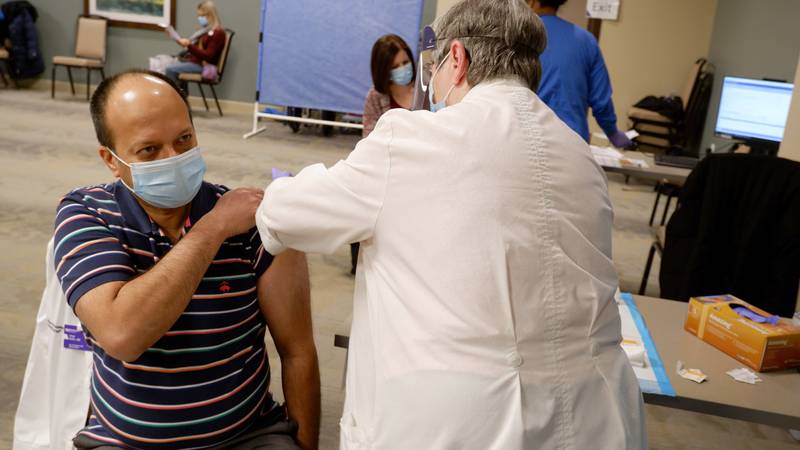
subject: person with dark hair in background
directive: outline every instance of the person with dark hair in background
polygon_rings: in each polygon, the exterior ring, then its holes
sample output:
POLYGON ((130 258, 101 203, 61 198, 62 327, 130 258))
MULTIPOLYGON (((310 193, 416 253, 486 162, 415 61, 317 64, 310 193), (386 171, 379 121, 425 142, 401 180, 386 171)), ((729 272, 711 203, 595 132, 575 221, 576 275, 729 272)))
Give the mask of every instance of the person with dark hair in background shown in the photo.
POLYGON ((401 108, 410 109, 413 97, 416 68, 412 53, 406 42, 400 36, 389 34, 378 39, 373 46, 370 63, 373 86, 368 93, 365 101, 363 121, 364 125, 363 137, 367 137, 371 133, 380 117, 389 110, 395 108, 401 108))
POLYGON ((230 189, 204 181, 205 165, 185 95, 168 77, 154 72, 127 71, 104 80, 93 94, 90 108, 99 144, 99 155, 117 182, 75 189, 63 197, 56 214, 54 237, 54 262, 67 302, 80 320, 94 355, 88 423, 72 441, 78 449, 155 448, 235 448, 316 449, 318 439, 320 399, 318 362, 312 333, 307 265, 303 254, 293 251, 274 257, 265 251, 255 227, 254 213, 262 197, 261 191, 248 188, 230 189), (271 371, 265 344, 265 331, 269 331, 280 354, 286 407, 274 401, 269 389, 271 371))
POLYGON ((590 32, 556 16, 557 11, 568 0, 528 0, 529 5, 543 22, 547 33, 547 47, 541 56, 542 74, 538 95, 566 124, 588 142, 590 137, 586 110, 591 107, 593 115, 611 143, 617 148, 628 148, 632 143, 625 134, 617 128, 617 118, 612 100, 612 90, 609 75, 601 52, 596 39, 590 32))
MULTIPOLYGON (((369 91, 365 100, 363 120, 364 126, 362 136, 366 138, 372 132, 381 116, 391 109, 398 108, 410 109, 414 92, 414 82, 416 78, 416 67, 412 53, 408 45, 401 37, 394 34, 387 34, 378 39, 373 46, 370 63, 373 86, 369 91)), ((355 275, 359 251, 359 243, 351 243, 351 274, 355 275)))

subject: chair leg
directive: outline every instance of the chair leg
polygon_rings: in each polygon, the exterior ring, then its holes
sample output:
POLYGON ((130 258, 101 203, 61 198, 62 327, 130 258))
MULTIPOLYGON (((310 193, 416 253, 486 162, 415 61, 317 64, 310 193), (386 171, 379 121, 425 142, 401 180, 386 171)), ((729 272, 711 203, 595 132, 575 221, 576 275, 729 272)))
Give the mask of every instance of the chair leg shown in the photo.
POLYGON ((644 295, 646 290, 648 280, 650 273, 653 260, 656 249, 655 243, 653 243, 650 248, 643 276, 638 294, 639 295, 644 295))
POLYGON ((671 194, 668 194, 666 204, 664 208, 660 225, 665 225, 669 209, 670 209, 671 201, 673 197, 671 194))
POLYGON ((69 80, 70 82, 71 92, 73 96, 75 95, 75 91, 72 74, 71 72, 71 68, 70 66, 66 66, 68 73, 69 80))
POLYGON ((87 67, 86 71, 87 75, 86 88, 86 98, 88 102, 90 99, 90 86, 91 72, 91 68, 87 67))
POLYGON ((199 89, 201 93, 202 98, 205 106, 206 111, 209 111, 209 108, 203 88, 201 83, 198 82, 197 84, 199 89))
POLYGON ((4 87, 8 87, 9 83, 8 80, 5 75, 5 71, 6 71, 4 67, 0 67, 0 77, 2 80, 4 84, 4 87))
POLYGON ((51 83, 51 99, 54 98, 55 88, 55 78, 57 65, 54 64, 52 68, 51 83))
POLYGON ((220 117, 224 116, 223 115, 214 86, 212 83, 211 85, 209 85, 211 90, 217 107, 220 117))
POLYGON ((102 80, 105 80, 106 78, 105 74, 104 73, 104 68, 100 67, 102 68, 99 68, 99 69, 101 76, 102 80))
POLYGON ((653 224, 654 219, 660 199, 661 193, 661 184, 659 183, 656 188, 656 193, 657 193, 649 221, 649 225, 652 226, 653 224))

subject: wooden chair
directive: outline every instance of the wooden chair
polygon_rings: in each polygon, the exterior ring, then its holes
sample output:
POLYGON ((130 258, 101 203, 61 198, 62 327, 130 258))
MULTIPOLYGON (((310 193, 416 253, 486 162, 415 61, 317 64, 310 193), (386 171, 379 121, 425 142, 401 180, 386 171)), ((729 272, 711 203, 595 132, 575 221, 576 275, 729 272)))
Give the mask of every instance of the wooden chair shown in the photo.
POLYGON ((181 73, 178 77, 179 81, 186 82, 196 83, 201 94, 206 110, 209 111, 208 103, 203 89, 203 85, 209 86, 211 90, 220 116, 224 116, 220 106, 217 95, 215 91, 215 86, 221 83, 226 66, 227 59, 230 52, 231 42, 235 32, 229 29, 225 29, 225 44, 221 53, 217 67, 218 76, 216 80, 212 80, 204 79, 200 73, 181 73))
POLYGON ((66 67, 69 78, 71 91, 74 96, 75 92, 71 68, 86 68, 86 80, 87 86, 86 99, 90 99, 90 89, 91 71, 96 70, 100 72, 102 78, 105 79, 104 69, 106 54, 107 26, 107 20, 103 17, 83 15, 78 18, 74 56, 54 56, 52 61, 53 65, 52 71, 51 98, 54 98, 55 91, 56 67, 61 66, 66 67))

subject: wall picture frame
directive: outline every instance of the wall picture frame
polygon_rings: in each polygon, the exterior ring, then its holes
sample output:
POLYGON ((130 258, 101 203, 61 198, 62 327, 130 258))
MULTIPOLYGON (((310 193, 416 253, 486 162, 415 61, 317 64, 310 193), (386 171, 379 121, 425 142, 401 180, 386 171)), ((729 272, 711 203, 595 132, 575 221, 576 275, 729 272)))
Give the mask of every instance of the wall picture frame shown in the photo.
POLYGON ((107 18, 110 26, 158 30, 163 30, 162 24, 175 25, 175 16, 176 0, 84 0, 84 14, 101 16, 107 18))

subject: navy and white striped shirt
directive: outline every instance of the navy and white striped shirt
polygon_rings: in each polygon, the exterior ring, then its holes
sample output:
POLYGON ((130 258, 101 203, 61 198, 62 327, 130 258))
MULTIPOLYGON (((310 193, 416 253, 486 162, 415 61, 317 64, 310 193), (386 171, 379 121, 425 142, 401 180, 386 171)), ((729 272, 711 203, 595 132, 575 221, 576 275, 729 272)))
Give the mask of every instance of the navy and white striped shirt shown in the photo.
MULTIPOLYGON (((258 232, 254 227, 249 233, 229 238, 219 249, 185 311, 167 333, 135 361, 126 363, 107 355, 89 335, 88 340, 93 347, 94 363, 91 384, 92 413, 88 425, 81 433, 90 438, 118 446, 153 449, 203 448, 220 444, 255 427, 270 425, 285 418, 285 412, 273 401, 269 392, 270 370, 264 342, 266 325, 257 297, 257 281, 271 263, 273 257, 263 249, 258 232)), ((173 246, 161 229, 151 220, 128 189, 117 183, 73 190, 60 202, 55 223, 55 270, 72 309, 85 293, 105 283, 130 280, 152 268, 173 246)), ((190 232, 193 224, 210 211, 227 188, 205 183, 192 202, 182 234, 190 232)))

